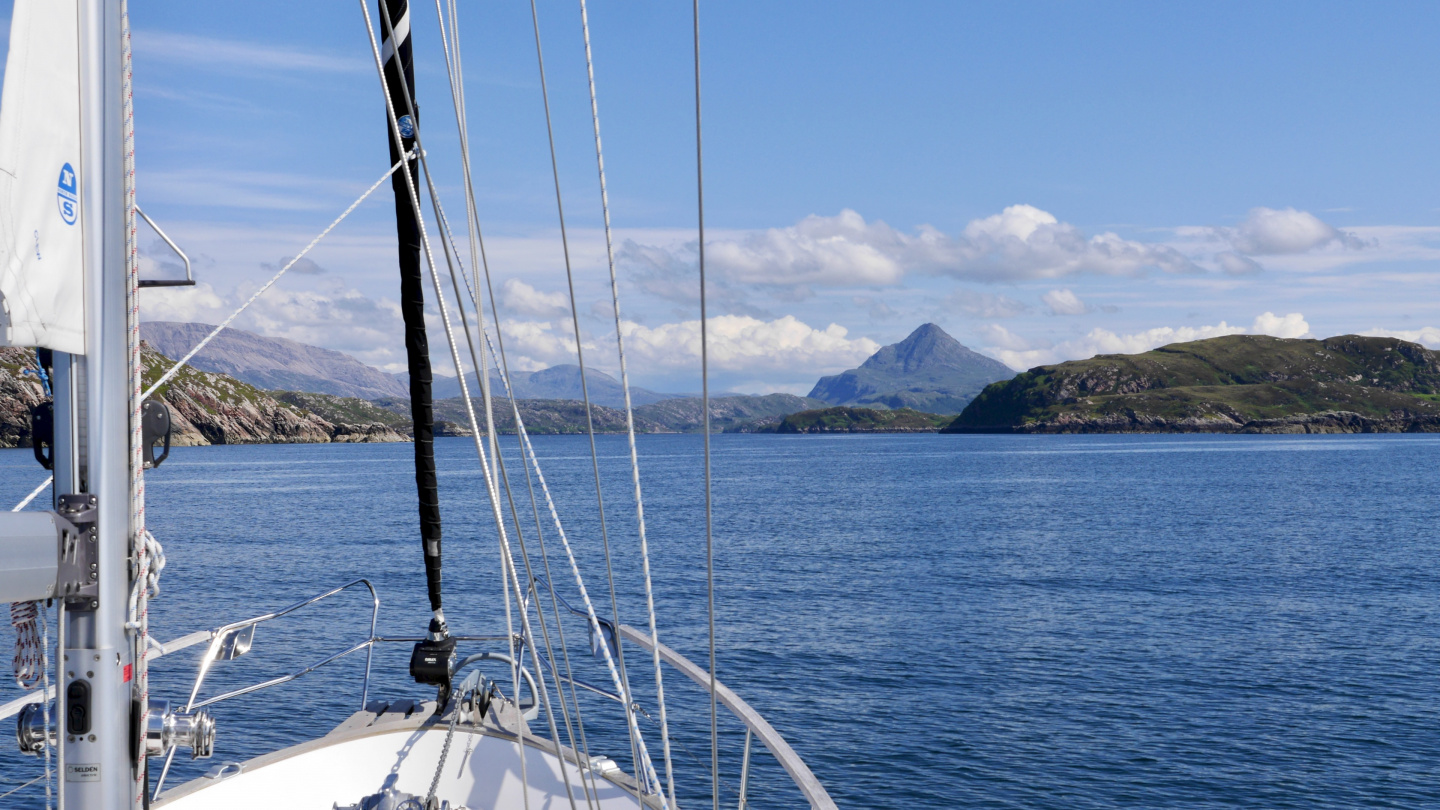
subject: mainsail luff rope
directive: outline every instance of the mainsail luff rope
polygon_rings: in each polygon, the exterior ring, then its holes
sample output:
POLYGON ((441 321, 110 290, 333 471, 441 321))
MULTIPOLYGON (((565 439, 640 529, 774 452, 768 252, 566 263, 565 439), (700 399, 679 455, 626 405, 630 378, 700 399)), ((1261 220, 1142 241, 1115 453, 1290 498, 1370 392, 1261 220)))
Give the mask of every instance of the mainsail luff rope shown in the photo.
POLYGON ((607 258, 613 306, 620 377, 624 398, 628 446, 636 508, 638 536, 650 634, 655 643, 652 657, 667 784, 671 803, 676 804, 671 748, 659 648, 659 642, 642 491, 635 434, 633 408, 624 349, 623 333, 608 195, 604 161, 586 0, 579 0, 594 136, 607 258))
MULTIPOLYGON (((144 402, 140 337, 138 240, 137 234, 132 52, 127 0, 120 0, 122 68, 122 105, 124 152, 124 206, 126 251, 128 356, 130 381, 129 422, 130 431, 129 454, 131 510, 130 523, 130 545, 135 567, 132 589, 132 613, 127 624, 134 632, 132 655, 136 693, 142 720, 149 710, 148 675, 148 612, 150 568, 150 546, 146 527, 142 411, 144 402)), ((143 807, 148 789, 144 751, 133 752, 133 806, 143 807)))

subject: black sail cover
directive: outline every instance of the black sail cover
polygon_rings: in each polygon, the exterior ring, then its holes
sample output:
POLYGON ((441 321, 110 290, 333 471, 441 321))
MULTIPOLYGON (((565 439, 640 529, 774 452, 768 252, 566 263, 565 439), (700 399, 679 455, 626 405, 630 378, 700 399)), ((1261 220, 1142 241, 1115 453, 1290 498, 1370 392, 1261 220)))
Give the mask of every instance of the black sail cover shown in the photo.
MULTIPOLYGON (((442 607, 441 584, 441 551, 442 531, 435 466, 431 370, 424 312, 420 234, 415 214, 418 187, 408 183, 403 170, 392 174, 398 242, 398 257, 401 280, 401 304, 405 334, 414 440, 413 450, 420 528, 430 606, 438 617, 442 607)), ((390 100, 398 120, 402 143, 397 144, 387 114, 386 125, 392 166, 414 147, 416 123, 410 114, 406 96, 414 100, 414 74, 407 0, 379 0, 383 15, 388 11, 389 27, 382 26, 384 69, 390 100), (399 41, 398 48, 390 37, 391 29, 399 41)), ((409 161, 411 181, 418 183, 418 162, 413 158, 409 161)))

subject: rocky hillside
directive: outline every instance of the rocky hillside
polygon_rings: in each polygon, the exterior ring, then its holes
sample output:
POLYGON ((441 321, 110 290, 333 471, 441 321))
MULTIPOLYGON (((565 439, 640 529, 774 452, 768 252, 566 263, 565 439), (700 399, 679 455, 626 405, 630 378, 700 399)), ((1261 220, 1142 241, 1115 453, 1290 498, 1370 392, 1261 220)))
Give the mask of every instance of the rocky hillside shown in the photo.
POLYGON ((830 408, 804 411, 786 416, 773 427, 773 432, 783 434, 859 433, 935 433, 952 419, 948 416, 924 413, 906 408, 889 410, 845 407, 830 408))
MULTIPOLYGON (((823 401, 787 394, 771 394, 762 396, 736 395, 715 397, 710 400, 710 418, 712 431, 726 431, 746 424, 768 419, 778 419, 799 411, 825 406, 823 401)), ((703 411, 701 398, 696 397, 667 400, 635 408, 636 418, 663 425, 667 432, 701 432, 703 428, 703 411)))
POLYGON ((1440 353, 1397 339, 1348 335, 1319 340, 1291 340, 1260 336, 1239 335, 1172 345, 1138 355, 1107 355, 1032 369, 1007 382, 990 385, 944 430, 951 432, 1084 433, 1091 432, 1205 432, 1300 433, 1440 431, 1440 353))
MULTIPOLYGON (((298 443, 403 441, 407 438, 386 425, 367 421, 326 420, 299 404, 283 402, 250 385, 224 375, 186 368, 156 393, 169 404, 172 416, 172 445, 180 446, 223 444, 298 443)), ((11 447, 30 446, 29 406, 40 401, 43 395, 38 378, 23 371, 35 367, 34 353, 28 349, 0 348, 0 446, 11 447)), ((146 386, 158 379, 174 362, 146 344, 141 344, 146 386)))
POLYGON ((924 324, 899 343, 883 347, 858 368, 820 379, 808 396, 833 405, 876 406, 887 408, 907 408, 936 413, 958 413, 982 390, 991 383, 1012 378, 1015 372, 1003 363, 970 350, 934 324, 924 324))
MULTIPOLYGON (((228 327, 191 360, 190 366, 200 370, 224 374, 261 389, 316 392, 346 397, 372 398, 409 395, 406 386, 392 376, 342 353, 283 339, 264 337, 228 327)), ((180 358, 214 328, 204 323, 147 322, 141 325, 142 338, 167 357, 180 358)))
POLYGON ((29 349, 10 347, 0 347, 0 447, 10 448, 30 446, 30 407, 41 402, 45 397, 42 384, 38 376, 33 373, 37 367, 35 352, 29 349))

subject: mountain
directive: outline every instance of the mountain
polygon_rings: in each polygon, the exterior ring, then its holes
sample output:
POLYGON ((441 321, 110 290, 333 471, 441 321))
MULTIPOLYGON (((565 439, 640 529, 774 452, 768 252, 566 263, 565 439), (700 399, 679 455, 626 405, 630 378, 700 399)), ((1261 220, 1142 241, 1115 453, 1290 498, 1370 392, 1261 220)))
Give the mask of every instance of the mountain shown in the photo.
MULTIPOLYGON (((512 371, 511 375, 516 397, 522 399, 564 400, 583 400, 578 364, 563 364, 533 372, 512 371)), ((614 377, 593 368, 586 368, 586 379, 592 403, 612 408, 624 408, 623 386, 614 377)), ((432 398, 437 399, 458 398, 461 394, 458 378, 436 374, 432 383, 432 398)), ((665 394, 631 386, 632 404, 636 407, 682 396, 675 394, 665 394)), ((499 374, 491 369, 492 396, 501 396, 504 390, 499 374)), ((478 377, 472 372, 466 376, 471 395, 479 396, 478 377)), ((408 397, 408 374, 401 373, 393 375, 405 389, 404 395, 408 397)))
MULTIPOLYGON (((325 419, 303 406, 284 402, 246 383, 227 376, 186 367, 155 394, 168 404, 172 418, 172 446, 223 444, 363 442, 406 441, 406 437, 370 418, 325 419)), ((33 372, 37 363, 32 349, 0 348, 0 447, 22 447, 31 445, 29 406, 40 403, 45 398, 39 379, 33 372)), ((174 363, 142 341, 143 378, 147 387, 174 363)))
POLYGON ((1171 345, 1137 355, 1102 355, 1090 359, 1038 367, 985 389, 944 432, 1075 433, 1122 432, 1320 433, 1440 431, 1440 353, 1397 339, 1347 335, 1318 340, 1239 335, 1171 345))
POLYGON ((930 413, 958 413, 988 384, 1013 377, 1015 372, 1003 363, 970 350, 934 324, 928 322, 917 329, 901 342, 881 348, 858 368, 820 379, 808 396, 833 405, 876 405, 889 408, 909 408, 930 413))
MULTIPOLYGON (((193 368, 227 375, 261 389, 316 392, 345 397, 372 398, 409 395, 405 385, 392 376, 342 353, 284 339, 263 337, 241 330, 226 328, 189 363, 193 368)), ((142 338, 167 357, 180 358, 215 327, 204 323, 146 322, 141 325, 142 338)))

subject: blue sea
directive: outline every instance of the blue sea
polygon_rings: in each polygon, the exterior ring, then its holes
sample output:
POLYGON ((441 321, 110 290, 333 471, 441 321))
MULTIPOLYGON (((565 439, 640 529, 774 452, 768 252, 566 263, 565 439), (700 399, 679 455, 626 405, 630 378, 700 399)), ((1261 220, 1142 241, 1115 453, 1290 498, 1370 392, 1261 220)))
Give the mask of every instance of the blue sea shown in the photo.
MULTIPOLYGON (((1440 807, 1440 436, 762 436, 714 437, 718 675, 783 733, 843 808, 1440 807)), ((148 477, 150 525, 169 555, 151 631, 163 640, 271 610, 356 577, 370 578, 381 597, 380 632, 417 636, 427 617, 409 445, 182 447, 148 477)), ((661 639, 703 666, 706 660, 705 571, 700 436, 641 436, 639 443, 661 639)), ((444 520, 446 612, 457 634, 505 633, 496 527, 469 439, 438 440, 444 520)), ((363 655, 354 655, 288 684, 213 706, 219 731, 214 761, 180 760, 174 780, 321 734, 359 706, 363 655)), ((219 666, 204 694, 282 674, 342 649, 368 632, 368 597, 352 593, 260 628, 249 656, 219 666)), ((588 444, 583 437, 537 437, 534 443, 598 610, 611 612, 588 444)), ((621 621, 645 624, 629 465, 622 436, 597 440, 621 621)), ((709 806, 709 714, 704 692, 673 669, 664 673, 682 807, 709 806)), ((629 748, 616 703, 581 693, 589 748, 629 766, 629 748)), ((748 793, 755 809, 805 806, 779 765, 757 745, 748 793)), ((376 654, 371 697, 433 697, 406 678, 407 646, 387 645, 376 654)), ((0 496, 14 503, 44 477, 27 450, 0 451, 0 496)), ((198 657, 194 649, 155 662, 151 693, 183 703, 198 657)), ((721 804, 736 805, 743 727, 721 709, 721 804)), ((532 564, 543 567, 528 493, 512 439, 505 454, 532 564)), ((576 677, 607 684, 579 619, 564 619, 576 677)), ((541 501, 541 528, 559 593, 578 605, 578 594, 541 501)), ((628 670, 644 710, 658 720, 648 655, 627 646, 628 670)), ((0 792, 36 774, 38 763, 0 745, 0 792)), ((5 806, 40 806, 38 785, 3 800, 5 806)), ((647 719, 641 723, 659 768, 659 727, 647 719)), ((9 681, 0 700, 20 694, 9 681)))

